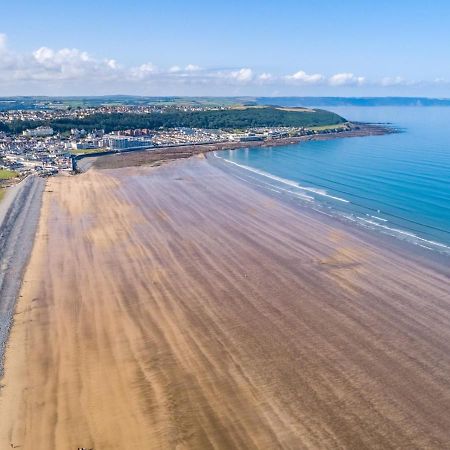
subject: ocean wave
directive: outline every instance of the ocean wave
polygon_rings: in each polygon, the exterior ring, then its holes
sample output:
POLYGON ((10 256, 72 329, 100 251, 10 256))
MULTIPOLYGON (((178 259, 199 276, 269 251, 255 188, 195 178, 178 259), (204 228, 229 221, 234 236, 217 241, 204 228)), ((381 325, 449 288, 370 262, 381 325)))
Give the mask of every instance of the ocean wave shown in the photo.
POLYGON ((248 175, 246 179, 239 176, 233 175, 238 179, 247 183, 261 187, 268 190, 280 193, 285 192, 300 198, 303 200, 310 202, 315 200, 314 197, 308 195, 304 193, 293 192, 292 190, 284 188, 262 181, 258 178, 248 175), (249 182, 247 178, 255 181, 249 182))
POLYGON ((450 246, 444 244, 436 241, 426 239, 419 236, 413 233, 403 230, 396 228, 390 227, 386 225, 361 217, 357 216, 353 221, 362 221, 369 224, 383 229, 389 232, 401 235, 419 245, 426 248, 430 249, 431 248, 424 245, 423 246, 423 242, 434 247, 432 248, 438 248, 446 252, 450 252, 450 246))
POLYGON ((279 177, 261 170, 257 169, 225 159, 215 154, 216 157, 220 159, 229 164, 231 164, 264 177, 271 179, 283 184, 288 185, 294 188, 332 199, 338 201, 345 203, 350 203, 349 201, 340 197, 335 196, 328 194, 326 190, 311 187, 301 186, 299 183, 279 177))
POLYGON ((388 220, 383 218, 381 218, 377 216, 369 216, 377 220, 379 220, 383 222, 388 222, 388 220))
MULTIPOLYGON (((340 218, 371 229, 391 236, 428 250, 450 255, 450 246, 432 239, 427 239, 417 234, 415 228, 408 231, 408 227, 396 228, 396 219, 422 227, 427 227, 418 222, 372 207, 329 194, 325 189, 307 186, 303 186, 298 183, 249 166, 232 161, 217 155, 214 151, 214 156, 224 162, 246 171, 245 179, 235 174, 236 177, 248 183, 257 185, 272 192, 281 193, 287 192, 309 202, 311 207, 317 212, 331 217, 340 218), (343 204, 342 207, 332 203, 322 202, 314 196, 319 196, 338 201, 343 204), (366 211, 348 211, 349 206, 352 209, 362 209, 366 211), (386 215, 388 219, 381 217, 376 213, 386 215), (267 180, 274 180, 277 184, 273 184, 267 180), (283 184, 289 188, 283 188, 278 184, 283 184), (366 217, 362 217, 357 214, 365 214, 366 217), (258 176, 252 176, 248 173, 252 173, 258 176), (294 193, 293 189, 301 191, 294 193)), ((449 232, 429 225, 427 228, 435 229, 444 233, 449 232)))

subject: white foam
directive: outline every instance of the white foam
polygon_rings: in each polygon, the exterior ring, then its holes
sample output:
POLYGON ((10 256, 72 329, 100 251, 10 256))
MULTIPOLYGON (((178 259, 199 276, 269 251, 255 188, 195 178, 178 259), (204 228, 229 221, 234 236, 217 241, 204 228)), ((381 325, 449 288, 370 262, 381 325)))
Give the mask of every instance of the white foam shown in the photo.
MULTIPOLYGON (((431 250, 436 250, 450 254, 450 246, 432 240, 428 240, 413 233, 396 228, 390 227, 385 224, 389 220, 373 215, 366 214, 373 220, 351 214, 340 213, 339 215, 350 221, 359 223, 363 222, 385 230, 384 232, 392 235, 396 235, 400 239, 406 239, 418 246, 431 250)), ((293 188, 323 196, 346 203, 350 203, 349 201, 329 194, 324 190, 315 188, 302 186, 297 183, 248 166, 231 161, 219 156, 214 152, 214 155, 225 162, 239 167, 253 173, 271 179, 289 186, 293 188)), ((274 188, 299 196, 313 202, 314 198, 306 195, 293 192, 289 189, 284 189, 278 186, 275 186, 269 183, 264 184, 268 186, 267 189, 274 190, 274 188)), ((332 217, 334 216, 317 209, 317 211, 328 216, 332 217)), ((377 212, 380 213, 379 209, 377 212)))
POLYGON ((346 203, 350 203, 348 200, 328 194, 325 190, 309 187, 302 186, 298 183, 273 175, 261 170, 252 168, 248 166, 237 163, 215 155, 218 158, 228 163, 239 167, 246 170, 268 178, 272 179, 276 181, 304 191, 310 192, 319 195, 335 200, 346 203))
MULTIPOLYGON (((276 188, 279 193, 283 192, 287 192, 295 196, 302 198, 303 200, 310 201, 314 201, 314 197, 312 197, 306 194, 302 193, 293 192, 292 190, 273 185, 269 183, 263 182, 263 184, 259 184, 262 182, 258 178, 250 176, 247 176, 255 181, 256 179, 258 183, 255 183, 259 186, 269 190, 275 190, 271 188, 276 188)), ((248 183, 250 183, 245 179, 236 175, 234 176, 239 179, 248 183)))
POLYGON ((389 220, 385 219, 375 216, 371 215, 373 216, 369 216, 375 219, 379 220, 383 222, 387 222, 389 220))
MULTIPOLYGON (((361 217, 357 217, 357 219, 384 229, 393 232, 403 235, 418 241, 426 243, 435 247, 438 247, 446 250, 450 250, 450 246, 448 246, 439 242, 434 241, 425 239, 420 237, 413 233, 402 230, 395 228, 389 227, 380 223, 366 219, 361 217)), ((418 242, 417 245, 421 245, 418 242)))

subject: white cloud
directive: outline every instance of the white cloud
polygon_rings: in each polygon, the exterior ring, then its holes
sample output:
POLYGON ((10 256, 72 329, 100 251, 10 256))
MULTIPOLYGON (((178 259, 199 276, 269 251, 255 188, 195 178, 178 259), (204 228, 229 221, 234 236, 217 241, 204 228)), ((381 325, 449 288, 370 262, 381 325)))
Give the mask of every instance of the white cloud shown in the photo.
POLYGON ((365 81, 365 77, 356 76, 352 73, 338 73, 333 75, 329 78, 328 83, 332 86, 358 86, 362 85, 365 81))
POLYGON ((185 68, 184 70, 188 72, 195 72, 201 70, 201 67, 198 66, 193 64, 188 64, 185 68))
POLYGON ((0 34, 0 53, 5 50, 6 50, 7 40, 7 36, 5 34, 1 33, 0 34))
POLYGON ((7 35, 0 33, 0 84, 5 88, 1 95, 8 95, 12 89, 20 89, 24 86, 29 90, 53 92, 55 86, 70 93, 70 87, 77 86, 80 90, 85 86, 101 86, 103 90, 109 91, 113 85, 115 90, 141 90, 141 86, 148 86, 160 93, 162 88, 167 92, 186 92, 185 86, 189 86, 189 92, 193 93, 197 88, 211 94, 225 87, 230 91, 240 95, 252 91, 257 92, 261 89, 268 89, 272 92, 292 93, 296 86, 304 86, 303 90, 317 86, 328 91, 342 87, 355 89, 362 86, 380 89, 393 87, 448 86, 449 82, 442 78, 437 78, 431 81, 411 81, 398 76, 381 78, 377 80, 372 80, 346 72, 329 75, 318 73, 308 73, 302 69, 290 74, 274 74, 262 71, 258 73, 248 66, 238 69, 207 69, 194 64, 180 65, 176 64, 166 68, 160 68, 149 62, 127 68, 114 59, 100 59, 80 49, 72 48, 53 49, 43 46, 30 53, 16 53, 8 47, 7 35))
POLYGON ((106 60, 106 63, 108 67, 114 70, 120 69, 119 68, 119 66, 116 60, 112 59, 108 59, 110 60, 106 60))
POLYGON ((29 76, 34 79, 45 80, 74 80, 91 78, 95 76, 99 76, 107 78, 115 73, 117 66, 113 60, 109 60, 97 61, 89 56, 87 52, 81 51, 77 49, 70 49, 66 48, 56 51, 46 47, 42 47, 32 53, 34 60, 28 60, 29 68, 25 68, 24 75, 29 76))
POLYGON ((310 85, 323 85, 327 84, 330 86, 360 86, 365 83, 365 78, 360 76, 356 76, 352 73, 339 73, 332 75, 329 77, 319 73, 309 74, 302 70, 300 70, 284 77, 285 81, 289 84, 310 85))
POLYGON ((132 68, 129 70, 128 77, 132 80, 138 81, 142 81, 147 79, 150 78, 155 75, 158 71, 157 67, 151 63, 146 63, 136 67, 132 68))
POLYGON ((395 86, 407 84, 407 81, 403 78, 399 76, 395 76, 397 77, 383 77, 380 81, 380 85, 388 87, 389 86, 395 86))
POLYGON ((228 77, 235 80, 239 82, 248 82, 252 80, 253 78, 253 73, 252 69, 248 68, 243 68, 237 71, 231 71, 228 75, 228 77))
POLYGON ((322 83, 325 79, 324 75, 318 74, 307 74, 305 71, 301 70, 293 74, 289 75, 288 75, 284 78, 289 82, 291 82, 301 84, 317 84, 322 83))
POLYGON ((268 81, 273 79, 273 78, 272 74, 264 72, 265 73, 260 74, 258 78, 262 81, 268 81))
POLYGON ((72 49, 64 48, 57 51, 47 47, 41 47, 30 54, 18 54, 9 50, 6 45, 6 37, 0 34, 0 80, 9 82, 20 81, 24 82, 45 81, 66 81, 70 80, 79 81, 93 79, 111 80, 120 74, 120 67, 116 61, 112 59, 98 60, 90 56, 87 52, 76 49, 72 49))
POLYGON ((88 56, 87 52, 83 52, 77 49, 69 49, 65 48, 58 51, 55 51, 46 47, 42 47, 32 53, 37 63, 45 67, 53 68, 57 68, 66 65, 77 64, 81 64, 91 62, 95 62, 88 56))

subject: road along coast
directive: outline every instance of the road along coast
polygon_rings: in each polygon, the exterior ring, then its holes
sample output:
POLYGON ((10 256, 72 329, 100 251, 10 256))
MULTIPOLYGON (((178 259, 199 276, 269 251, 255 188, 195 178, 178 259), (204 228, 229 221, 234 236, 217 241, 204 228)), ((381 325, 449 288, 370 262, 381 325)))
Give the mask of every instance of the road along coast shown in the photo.
POLYGON ((383 240, 367 239, 311 212, 294 208, 254 188, 199 157, 157 167, 136 167, 114 170, 91 170, 75 177, 56 177, 48 180, 36 241, 25 277, 8 348, 0 398, 0 448, 16 445, 22 448, 67 450, 81 447, 99 449, 300 448, 447 448, 450 440, 450 309, 448 266, 438 270, 405 251, 391 249, 383 240))

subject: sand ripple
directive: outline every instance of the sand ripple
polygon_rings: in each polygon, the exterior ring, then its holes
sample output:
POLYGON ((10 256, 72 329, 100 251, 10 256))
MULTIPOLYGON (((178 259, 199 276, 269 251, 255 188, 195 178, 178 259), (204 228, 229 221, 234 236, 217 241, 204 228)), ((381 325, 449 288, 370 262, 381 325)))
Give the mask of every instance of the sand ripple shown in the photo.
POLYGON ((12 443, 26 449, 135 449, 354 448, 448 448, 450 440, 450 299, 448 277, 400 253, 380 248, 269 198, 201 160, 190 160, 152 169, 140 168, 90 172, 73 178, 55 178, 48 182, 38 236, 26 276, 8 350, 0 402, 0 449, 12 443))

